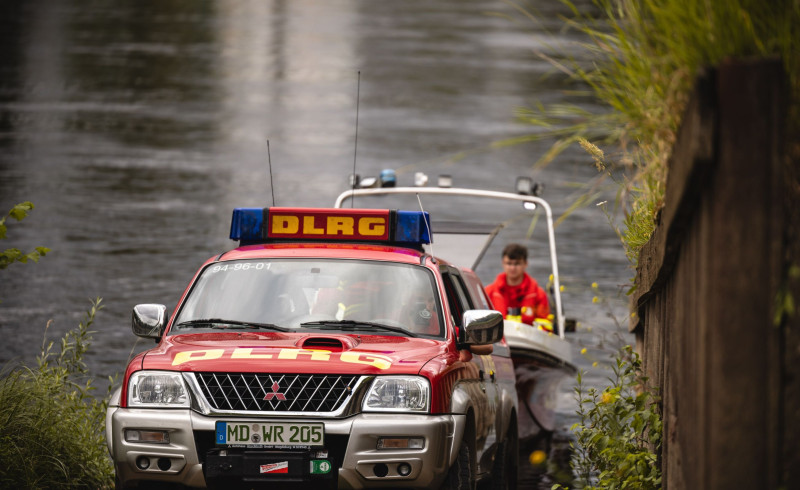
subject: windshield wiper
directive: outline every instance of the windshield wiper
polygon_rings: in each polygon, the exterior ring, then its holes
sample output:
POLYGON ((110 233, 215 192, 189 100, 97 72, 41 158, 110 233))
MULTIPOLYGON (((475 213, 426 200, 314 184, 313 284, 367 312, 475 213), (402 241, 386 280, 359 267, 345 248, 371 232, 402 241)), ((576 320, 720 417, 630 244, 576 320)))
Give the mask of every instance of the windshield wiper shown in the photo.
POLYGON ((320 321, 312 321, 299 324, 302 327, 316 328, 314 327, 348 330, 381 330, 394 332, 403 334, 410 337, 417 337, 417 334, 401 327, 392 326, 374 322, 365 321, 343 320, 324 320, 320 321))
POLYGON ((235 320, 227 320, 215 318, 210 319, 198 319, 182 322, 176 325, 176 328, 190 328, 199 325, 210 325, 210 328, 229 329, 264 329, 284 332, 288 332, 290 329, 269 323, 248 322, 235 320))

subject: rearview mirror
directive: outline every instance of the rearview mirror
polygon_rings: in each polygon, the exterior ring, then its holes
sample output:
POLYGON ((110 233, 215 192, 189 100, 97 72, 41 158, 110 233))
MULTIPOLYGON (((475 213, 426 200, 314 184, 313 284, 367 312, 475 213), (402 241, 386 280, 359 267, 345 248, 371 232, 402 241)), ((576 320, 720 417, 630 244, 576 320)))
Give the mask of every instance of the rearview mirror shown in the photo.
POLYGON ((463 313, 464 343, 470 345, 475 345, 492 344, 500 341, 503 337, 503 317, 501 313, 494 310, 468 310, 463 313))
POLYGON ((166 306, 159 304, 140 304, 133 307, 132 320, 132 330, 135 335, 145 338, 160 339, 168 322, 168 315, 166 310, 166 306))
POLYGON ((339 278, 338 276, 315 273, 303 273, 294 275, 290 279, 290 283, 294 286, 304 288, 311 288, 315 289, 328 288, 337 288, 340 284, 339 278))

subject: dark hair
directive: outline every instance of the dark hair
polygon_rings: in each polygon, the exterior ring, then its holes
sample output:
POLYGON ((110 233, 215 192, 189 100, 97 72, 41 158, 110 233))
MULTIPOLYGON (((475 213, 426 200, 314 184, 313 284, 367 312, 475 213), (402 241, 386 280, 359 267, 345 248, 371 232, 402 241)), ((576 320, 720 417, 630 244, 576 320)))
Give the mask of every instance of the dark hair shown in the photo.
POLYGON ((507 257, 512 260, 520 260, 527 261, 528 255, 527 248, 519 244, 515 243, 511 243, 506 246, 503 251, 502 256, 507 257))

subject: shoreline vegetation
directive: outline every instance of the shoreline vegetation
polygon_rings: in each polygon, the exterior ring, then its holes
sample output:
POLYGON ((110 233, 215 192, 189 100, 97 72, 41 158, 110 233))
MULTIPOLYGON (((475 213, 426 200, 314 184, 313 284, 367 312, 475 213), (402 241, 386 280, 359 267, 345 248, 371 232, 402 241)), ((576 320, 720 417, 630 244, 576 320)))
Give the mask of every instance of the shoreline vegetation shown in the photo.
MULTIPOLYGON (((52 321, 46 325, 41 350, 34 368, 15 362, 9 362, 0 367, 0 488, 113 488, 114 472, 107 452, 104 429, 105 412, 108 396, 98 399, 94 392, 94 377, 90 374, 84 358, 90 347, 93 332, 90 328, 102 306, 101 298, 93 300, 84 320, 56 342, 47 340, 47 331, 52 321)), ((51 250, 45 247, 36 247, 33 251, 25 253, 13 247, 0 252, 0 271, 15 263, 37 262, 51 250)), ((21 222, 35 206, 27 201, 14 206, 0 221, 0 241, 8 236, 6 221, 10 218, 21 222)))
MULTIPOLYGON (((560 0, 568 9, 571 15, 562 17, 564 29, 579 32, 586 41, 580 43, 581 59, 565 56, 557 58, 544 52, 536 53, 583 88, 570 88, 571 95, 606 110, 592 113, 573 104, 542 105, 517 110, 518 119, 538 128, 535 134, 516 141, 556 139, 550 149, 533 166, 540 167, 549 164, 566 148, 578 142, 587 152, 600 173, 595 180, 586 184, 585 191, 573 207, 591 204, 598 188, 609 180, 617 186, 614 213, 605 213, 620 238, 632 267, 636 267, 639 252, 654 230, 663 202, 668 160, 695 79, 701 71, 730 58, 759 57, 781 57, 788 78, 792 100, 787 122, 789 135, 800 133, 800 1, 793 0, 592 0, 593 8, 581 10, 570 0, 560 0), (623 217, 621 226, 614 221, 620 212, 623 217), (611 149, 608 154, 600 148, 611 149)), ((527 21, 538 22, 535 11, 522 3, 509 1, 527 21)))
MULTIPOLYGON (((612 212, 602 203, 598 204, 620 239, 632 268, 637 268, 640 251, 654 232, 664 200, 668 161, 695 79, 705 70, 731 58, 780 57, 788 79, 791 100, 786 123, 790 156, 800 157, 800 51, 800 0, 592 0, 593 9, 581 10, 570 0, 560 0, 571 14, 562 17, 564 28, 581 33, 586 42, 581 43, 582 58, 537 53, 581 88, 570 93, 606 110, 592 113, 575 105, 541 105, 517 110, 518 119, 538 128, 529 138, 517 138, 515 143, 550 138, 556 141, 533 167, 540 168, 552 162, 563 150, 577 143, 587 152, 599 175, 584 186, 584 191, 567 212, 593 203, 610 182, 617 193, 612 212)), ((662 427, 657 390, 649 386, 638 357, 629 345, 614 354, 608 388, 585 388, 579 372, 576 393, 580 422, 573 425, 572 488, 600 488, 661 489, 660 454, 662 427)), ((535 12, 522 3, 508 1, 526 20, 537 22, 535 12)), ((557 483, 553 489, 570 488, 557 483)))
POLYGON ((7 363, 0 371, 0 477, 0 488, 113 488, 114 472, 107 452, 104 428, 105 412, 108 396, 99 399, 94 393, 93 378, 83 360, 90 346, 93 331, 89 330, 102 306, 99 298, 93 301, 84 321, 61 338, 56 349, 54 341, 47 341, 46 328, 41 352, 35 368, 7 363))

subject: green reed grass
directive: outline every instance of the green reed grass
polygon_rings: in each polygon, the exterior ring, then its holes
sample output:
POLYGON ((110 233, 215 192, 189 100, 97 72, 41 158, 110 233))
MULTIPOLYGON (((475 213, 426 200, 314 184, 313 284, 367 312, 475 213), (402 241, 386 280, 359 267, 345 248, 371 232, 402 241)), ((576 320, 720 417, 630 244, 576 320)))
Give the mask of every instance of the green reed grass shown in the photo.
MULTIPOLYGON (((594 8, 581 11, 569 0, 562 0, 571 12, 562 18, 566 28, 581 32, 586 41, 581 45, 585 54, 579 59, 539 54, 558 70, 581 82, 588 90, 571 92, 609 109, 605 112, 593 113, 574 105, 563 104, 522 109, 518 113, 519 119, 546 130, 533 135, 528 139, 557 138, 551 149, 536 165, 546 165, 572 143, 583 141, 620 149, 609 160, 609 168, 622 170, 617 204, 626 212, 621 236, 629 258, 635 266, 641 245, 647 242, 654 229, 657 214, 663 204, 667 162, 694 80, 703 68, 717 65, 728 57, 781 56, 789 78, 793 101, 790 110, 790 132, 800 129, 800 0, 593 0, 594 8)), ((520 3, 510 3, 530 19, 536 21, 536 16, 520 3)), ((599 180, 618 174, 604 171, 599 180)), ((588 186, 593 189, 598 185, 594 182, 588 186)))
POLYGON ((630 346, 624 346, 618 353, 615 362, 611 367, 612 374, 608 379, 610 384, 602 390, 584 385, 581 372, 577 378, 576 394, 579 420, 572 428, 577 436, 570 463, 575 477, 568 487, 561 484, 552 485, 554 490, 579 489, 615 489, 656 490, 661 488, 661 474, 658 457, 662 441, 663 426, 658 408, 659 397, 655 391, 648 386, 648 380, 643 374, 641 360, 630 346))
POLYGON ((100 306, 100 299, 96 299, 87 313, 86 319, 61 339, 59 349, 53 350, 54 342, 44 342, 37 368, 7 365, 0 372, 0 488, 110 488, 113 484, 113 469, 106 449, 104 429, 105 403, 92 395, 94 388, 83 359, 91 341, 90 327, 100 306))

